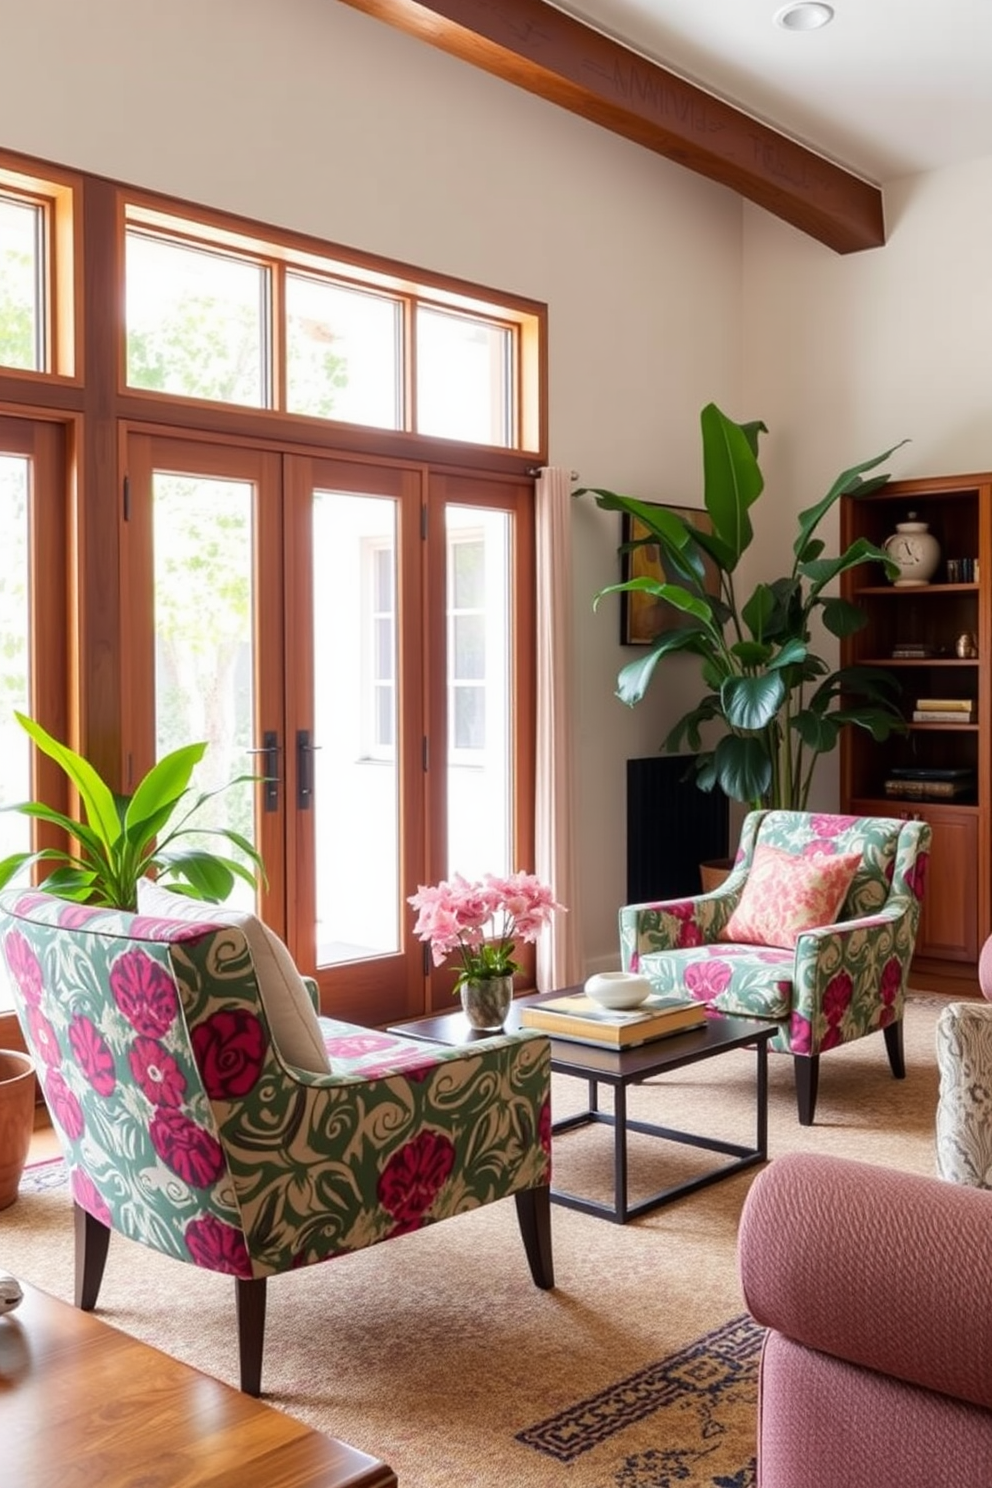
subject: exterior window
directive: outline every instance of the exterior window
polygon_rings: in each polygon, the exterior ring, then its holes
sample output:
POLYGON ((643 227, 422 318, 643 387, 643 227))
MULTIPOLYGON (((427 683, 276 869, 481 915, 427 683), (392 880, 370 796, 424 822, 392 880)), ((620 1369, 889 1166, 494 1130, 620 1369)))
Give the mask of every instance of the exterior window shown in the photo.
POLYGON ((270 404, 268 336, 269 273, 264 267, 245 259, 132 231, 127 234, 126 276, 127 290, 127 381, 131 387, 262 408, 270 404))
POLYGON ((373 758, 393 759, 395 747, 395 588, 394 578, 395 556, 392 547, 377 545, 371 550, 371 635, 370 642, 372 739, 370 753, 373 758))
POLYGON ((485 547, 481 539, 461 535, 450 543, 449 554, 448 652, 450 671, 450 712, 449 729, 453 752, 485 749, 486 685, 485 547))
POLYGON ((44 210, 36 204, 0 195, 0 364, 20 369, 44 371, 45 324, 44 267, 44 210))
POLYGON ((512 812, 515 786, 511 735, 512 686, 511 669, 514 578, 510 566, 512 520, 506 512, 451 503, 446 506, 447 560, 446 590, 447 678, 448 869, 473 878, 486 871, 510 872, 513 858, 512 812))
POLYGON ((400 371, 402 304, 394 298, 348 288, 333 283, 291 273, 286 276, 287 348, 287 409, 292 412, 388 429, 402 428, 402 389, 400 371))
POLYGON ((418 432, 508 448, 514 441, 513 407, 510 392, 512 385, 513 339, 508 328, 476 318, 420 307, 417 318, 418 432))

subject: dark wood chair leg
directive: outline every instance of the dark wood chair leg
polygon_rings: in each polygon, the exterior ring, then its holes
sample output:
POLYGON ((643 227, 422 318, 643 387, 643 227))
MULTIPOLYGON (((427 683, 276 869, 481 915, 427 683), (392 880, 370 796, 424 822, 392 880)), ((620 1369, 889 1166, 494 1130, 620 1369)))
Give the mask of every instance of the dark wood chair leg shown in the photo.
POLYGON ((813 1124, 818 1091, 819 1055, 809 1056, 796 1056, 794 1058, 794 1067, 799 1120, 801 1125, 808 1126, 813 1124))
POLYGON ((890 1067, 894 1078, 901 1079, 905 1078, 906 1072, 904 1049, 904 1026, 902 1018, 886 1026, 883 1031, 890 1067))
POLYGON ((550 1185, 522 1190, 515 1193, 518 1222, 524 1246, 534 1283, 542 1289, 552 1289, 554 1284, 551 1224, 550 1185))
POLYGON ((82 1310, 91 1311, 96 1304, 104 1272, 111 1232, 110 1228, 95 1218, 74 1201, 75 1257, 75 1305, 82 1310))
POLYGON ((236 1278, 236 1299, 241 1391, 251 1396, 258 1397, 260 1393, 266 1305, 266 1278, 246 1279, 236 1278))

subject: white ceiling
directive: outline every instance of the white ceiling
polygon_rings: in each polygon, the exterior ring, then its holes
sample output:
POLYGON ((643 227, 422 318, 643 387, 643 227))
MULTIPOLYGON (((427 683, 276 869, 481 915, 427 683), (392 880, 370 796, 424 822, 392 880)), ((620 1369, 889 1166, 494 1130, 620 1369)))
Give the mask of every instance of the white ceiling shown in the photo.
POLYGON ((836 15, 829 25, 817 31, 789 32, 773 22, 784 0, 554 0, 554 5, 874 183, 992 155, 992 0, 831 0, 836 15))

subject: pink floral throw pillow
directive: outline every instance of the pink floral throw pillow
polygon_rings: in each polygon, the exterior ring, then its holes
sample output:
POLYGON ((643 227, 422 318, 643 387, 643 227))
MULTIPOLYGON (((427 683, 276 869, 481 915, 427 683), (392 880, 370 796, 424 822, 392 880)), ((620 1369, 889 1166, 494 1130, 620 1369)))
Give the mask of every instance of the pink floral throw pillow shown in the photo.
POLYGON ((818 854, 799 857, 773 846, 759 845, 756 849, 740 902, 718 938, 728 941, 793 948, 800 932, 835 922, 861 860, 861 854, 839 855, 818 854))

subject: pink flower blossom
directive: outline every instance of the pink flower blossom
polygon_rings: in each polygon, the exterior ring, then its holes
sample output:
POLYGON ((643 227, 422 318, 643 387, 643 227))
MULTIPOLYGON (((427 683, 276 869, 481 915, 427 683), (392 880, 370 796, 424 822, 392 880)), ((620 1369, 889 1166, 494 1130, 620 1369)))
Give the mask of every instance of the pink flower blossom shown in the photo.
POLYGON ((415 1227, 427 1212, 453 1170, 455 1157, 454 1146, 445 1134, 426 1129, 392 1155, 379 1176, 378 1195, 380 1204, 402 1225, 415 1227))
POLYGON ((115 1000, 122 1013, 139 1033, 158 1038, 163 1036, 171 1026, 178 1012, 177 997, 173 982, 165 968, 140 949, 125 951, 115 962, 110 972, 110 985, 115 1000))
POLYGON ((68 1037, 78 1064, 90 1084, 97 1094, 107 1098, 115 1090, 116 1076, 113 1057, 104 1039, 90 1018, 77 1013, 69 1024, 68 1037))
POLYGON ((83 1170, 74 1168, 71 1173, 70 1178, 72 1195, 76 1203, 103 1224, 109 1227, 112 1222, 110 1211, 103 1197, 97 1189, 91 1176, 83 1170))
POLYGON ((225 1168, 223 1152, 213 1136, 181 1113, 169 1107, 159 1106, 150 1124, 149 1133, 153 1148, 170 1169, 191 1186, 204 1189, 218 1180, 225 1168))
MULTIPOLYGON (((813 814, 811 822, 812 829, 819 838, 831 838, 840 836, 844 831, 855 824, 857 817, 848 815, 832 814, 813 814)), ((817 849, 822 852, 825 846, 821 843, 817 849)))
POLYGON ((712 959, 691 964, 685 968, 684 979, 686 987, 692 997, 698 1001, 709 1001, 724 991, 731 979, 733 969, 724 961, 712 959))
MULTIPOLYGON (((839 1025, 852 1000, 853 982, 849 972, 840 972, 830 980, 823 994, 823 1010, 829 1024, 833 1026, 839 1025)), ((832 1046, 823 1041, 821 1047, 832 1046)))
POLYGON ((38 1007, 30 1005, 27 1010, 27 1021, 29 1034, 36 1050, 45 1064, 52 1068, 56 1068, 62 1063, 62 1055, 55 1029, 38 1007))
POLYGON ((47 1104, 53 1118, 70 1140, 78 1140, 84 1131, 85 1123, 81 1105, 77 1097, 68 1087, 60 1071, 49 1069, 42 1077, 47 1104))
POLYGON ((135 1079, 149 1101, 156 1106, 180 1107, 186 1088, 186 1080, 177 1062, 158 1041, 145 1037, 137 1037, 129 1053, 129 1063, 135 1079))
POLYGON ((242 1232, 213 1215, 205 1215, 190 1222, 186 1227, 183 1238, 194 1264, 210 1270, 247 1279, 252 1275, 251 1265, 244 1237, 242 1232))
POLYGON ((552 890, 533 875, 521 872, 502 877, 488 875, 472 883, 459 874, 434 886, 420 886, 409 902, 418 913, 413 932, 423 941, 430 943, 434 965, 440 965, 454 952, 462 960, 455 988, 464 981, 514 974, 519 968, 513 959, 516 938, 533 944, 556 912, 565 908, 554 900, 552 890))
POLYGON ((16 928, 9 932, 4 942, 4 954, 10 971, 28 1004, 37 1004, 41 1000, 43 985, 41 967, 35 954, 23 934, 16 928))

